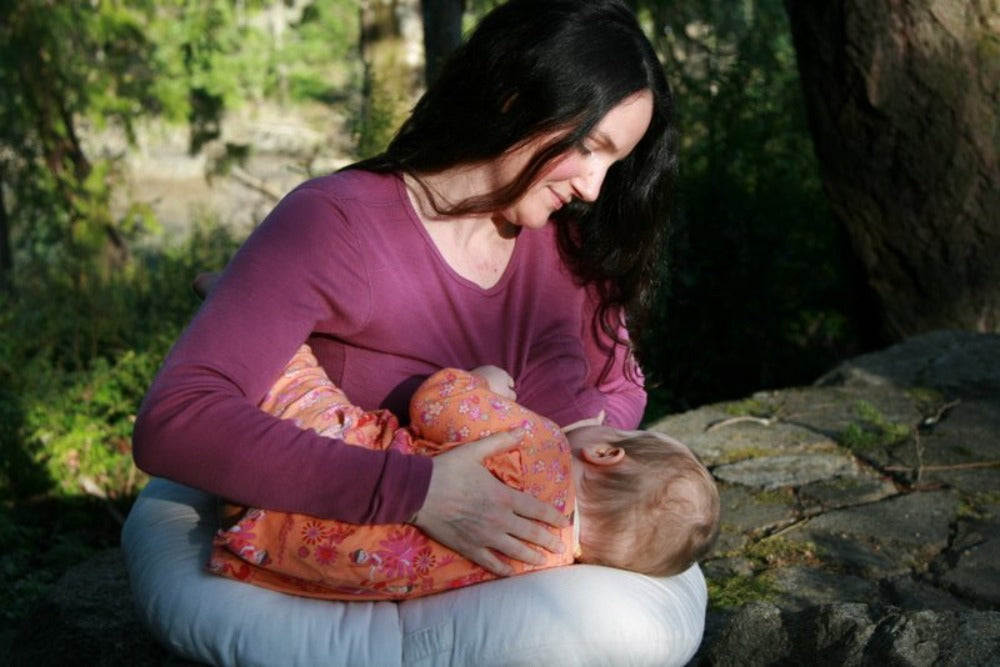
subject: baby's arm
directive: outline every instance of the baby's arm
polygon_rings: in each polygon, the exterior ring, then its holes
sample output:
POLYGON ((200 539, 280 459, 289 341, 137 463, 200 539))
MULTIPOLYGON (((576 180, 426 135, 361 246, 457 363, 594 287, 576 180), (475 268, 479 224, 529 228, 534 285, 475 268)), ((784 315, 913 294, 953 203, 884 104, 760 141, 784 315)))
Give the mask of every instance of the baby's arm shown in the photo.
POLYGON ((582 419, 562 427, 563 433, 568 433, 575 429, 585 426, 603 425, 605 420, 605 411, 601 410, 597 416, 592 418, 582 419))

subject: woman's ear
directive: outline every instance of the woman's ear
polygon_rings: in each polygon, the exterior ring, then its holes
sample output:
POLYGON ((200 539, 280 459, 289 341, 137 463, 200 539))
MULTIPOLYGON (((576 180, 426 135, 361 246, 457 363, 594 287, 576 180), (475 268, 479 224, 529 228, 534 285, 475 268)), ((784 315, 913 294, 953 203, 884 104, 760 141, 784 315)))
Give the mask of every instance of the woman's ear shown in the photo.
POLYGON ((583 460, 594 465, 604 466, 616 465, 626 458, 624 449, 605 443, 587 445, 580 450, 580 455, 583 460))

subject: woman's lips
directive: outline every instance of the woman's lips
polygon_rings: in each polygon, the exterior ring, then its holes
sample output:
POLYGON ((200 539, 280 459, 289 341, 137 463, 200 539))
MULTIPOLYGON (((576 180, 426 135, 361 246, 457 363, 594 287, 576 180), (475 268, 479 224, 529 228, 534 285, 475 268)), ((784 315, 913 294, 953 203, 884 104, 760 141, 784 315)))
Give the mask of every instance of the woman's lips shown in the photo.
POLYGON ((562 197, 558 192, 550 188, 550 192, 552 193, 557 209, 563 207, 568 201, 562 197))

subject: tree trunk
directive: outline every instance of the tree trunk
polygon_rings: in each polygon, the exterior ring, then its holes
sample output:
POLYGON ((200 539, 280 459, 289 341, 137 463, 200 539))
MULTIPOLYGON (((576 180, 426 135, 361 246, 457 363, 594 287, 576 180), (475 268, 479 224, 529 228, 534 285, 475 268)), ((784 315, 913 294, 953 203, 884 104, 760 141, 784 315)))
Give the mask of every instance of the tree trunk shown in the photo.
POLYGON ((368 157, 383 150, 411 107, 416 92, 420 69, 419 46, 414 49, 411 45, 414 35, 419 29, 418 11, 414 0, 363 0, 360 4, 361 32, 359 43, 363 66, 362 107, 358 132, 358 151, 361 157, 368 157))
POLYGON ((425 60, 425 80, 428 84, 435 79, 445 59, 462 42, 462 20, 467 0, 422 0, 422 8, 425 60))
POLYGON ((10 227, 8 219, 4 190, 3 165, 0 163, 0 292, 11 290, 13 275, 13 258, 10 227))
POLYGON ((996 0, 786 0, 814 142, 831 207, 845 227, 883 311, 881 328, 891 340, 938 328, 959 328, 987 332, 1000 331, 1000 181, 997 157, 1000 140, 1000 3, 996 0))

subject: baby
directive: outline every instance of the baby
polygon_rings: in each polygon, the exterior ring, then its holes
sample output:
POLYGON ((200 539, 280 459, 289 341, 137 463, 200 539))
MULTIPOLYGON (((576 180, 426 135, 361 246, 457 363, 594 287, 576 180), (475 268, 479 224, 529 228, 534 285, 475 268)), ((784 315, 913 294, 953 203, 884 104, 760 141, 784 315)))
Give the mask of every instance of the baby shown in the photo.
MULTIPOLYGON (((580 562, 622 568, 653 575, 669 575, 683 570, 709 550, 719 527, 719 497, 712 477, 688 448, 662 434, 644 431, 620 431, 594 423, 577 423, 565 434, 552 422, 516 404, 510 375, 495 367, 482 367, 471 372, 445 369, 429 377, 414 394, 410 408, 411 425, 404 429, 387 410, 365 411, 353 404, 328 378, 305 345, 294 356, 261 404, 262 410, 354 445, 431 456, 491 434, 520 426, 527 434, 515 450, 486 459, 485 464, 498 479, 553 505, 575 520, 573 527, 557 531, 565 547, 563 554, 546 553, 542 566, 509 561, 516 573, 580 562)), ((365 526, 283 512, 239 508, 235 523, 217 533, 209 569, 216 573, 288 593, 330 599, 365 600, 412 598, 496 578, 491 573, 435 541, 410 524, 365 526)))

